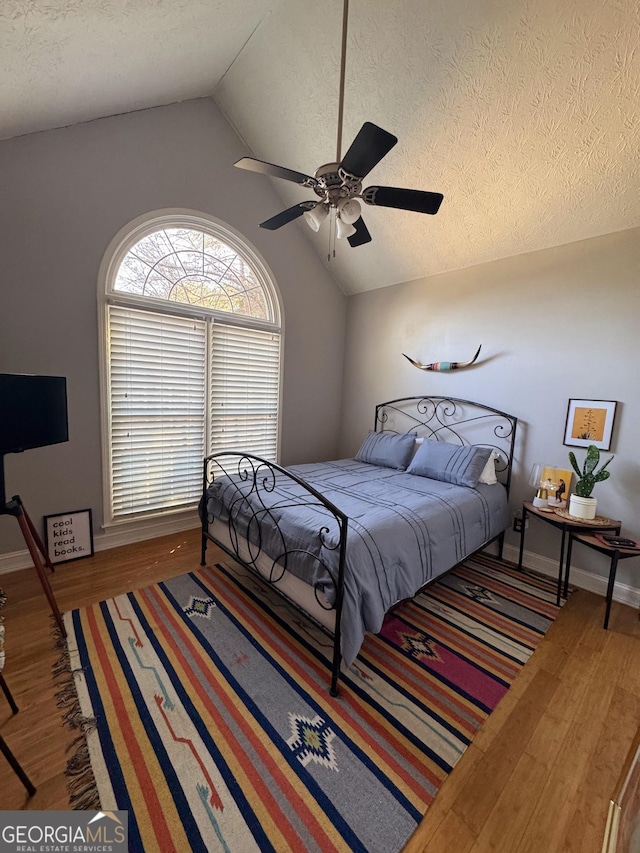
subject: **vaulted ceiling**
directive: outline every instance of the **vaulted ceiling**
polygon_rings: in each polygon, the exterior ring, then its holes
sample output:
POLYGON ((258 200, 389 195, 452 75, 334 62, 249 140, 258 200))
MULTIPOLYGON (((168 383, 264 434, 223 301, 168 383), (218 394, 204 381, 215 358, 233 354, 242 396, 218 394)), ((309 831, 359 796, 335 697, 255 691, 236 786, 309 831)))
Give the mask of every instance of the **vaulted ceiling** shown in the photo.
MULTIPOLYGON (((638 226, 640 218, 640 3, 628 0, 350 0, 342 154, 366 120, 397 135, 399 141, 364 182, 442 192, 445 200, 436 216, 362 205, 372 242, 354 249, 339 240, 329 268, 349 294, 638 226)), ((336 159, 342 0, 3 0, 0 4, 0 139, 123 112, 208 95, 212 95, 256 158, 312 175, 318 166, 336 159)), ((272 180, 284 207, 315 197, 313 192, 288 182, 246 172, 247 195, 255 182, 272 180)), ((330 248, 328 222, 315 235, 300 218, 268 236, 276 243, 286 240, 286 229, 301 229, 326 261, 330 248)))

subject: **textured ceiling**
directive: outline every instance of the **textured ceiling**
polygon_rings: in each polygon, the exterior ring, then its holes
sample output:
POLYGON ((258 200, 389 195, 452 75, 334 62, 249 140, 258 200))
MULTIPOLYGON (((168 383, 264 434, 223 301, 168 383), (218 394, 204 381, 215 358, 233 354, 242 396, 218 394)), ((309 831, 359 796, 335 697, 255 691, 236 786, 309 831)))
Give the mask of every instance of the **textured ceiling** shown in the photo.
MULTIPOLYGON (((399 137, 399 142, 364 182, 442 191, 445 199, 437 216, 362 206, 372 243, 353 249, 339 240, 329 267, 347 293, 358 292, 640 225, 640 3, 630 0, 351 0, 347 57, 343 154, 364 121, 372 121, 399 137)), ((256 157, 306 173, 335 158, 342 0, 202 0, 0 0, 0 136, 8 136, 211 93, 256 157)), ((287 229, 301 228, 326 261, 329 245, 328 222, 314 235, 300 219, 269 235, 276 245, 285 241, 287 229)), ((315 196, 312 192, 280 180, 272 180, 284 207, 315 196)), ((266 176, 245 173, 247 192, 266 176)), ((279 210, 255 210, 259 222, 279 210)))
POLYGON ((253 31, 277 3, 266 0, 0 0, 0 139, 101 117, 211 94, 253 31))

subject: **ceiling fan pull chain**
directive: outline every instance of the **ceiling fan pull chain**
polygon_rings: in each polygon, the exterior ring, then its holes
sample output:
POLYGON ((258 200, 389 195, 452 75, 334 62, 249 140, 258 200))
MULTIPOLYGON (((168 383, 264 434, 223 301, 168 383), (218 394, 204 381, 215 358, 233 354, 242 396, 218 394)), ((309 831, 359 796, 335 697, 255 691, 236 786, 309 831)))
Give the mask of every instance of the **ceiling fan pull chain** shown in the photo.
POLYGON ((332 209, 330 217, 329 240, 329 245, 328 262, 331 263, 331 257, 335 258, 336 234, 336 220, 335 213, 332 209))

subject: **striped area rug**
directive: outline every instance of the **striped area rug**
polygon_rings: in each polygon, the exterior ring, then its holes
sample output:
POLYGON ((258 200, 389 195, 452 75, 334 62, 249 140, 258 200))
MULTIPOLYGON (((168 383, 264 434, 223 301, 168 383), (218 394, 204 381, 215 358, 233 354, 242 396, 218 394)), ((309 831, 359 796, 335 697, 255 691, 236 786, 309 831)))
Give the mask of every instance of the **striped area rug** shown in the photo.
POLYGON ((389 614, 380 635, 368 636, 358 659, 344 674, 336 699, 328 694, 330 644, 326 638, 245 571, 218 564, 66 614, 70 663, 84 721, 93 720, 87 739, 91 770, 88 783, 76 758, 72 771, 72 804, 79 808, 99 807, 91 797, 93 784, 102 810, 128 809, 130 851, 173 851, 319 851, 400 851, 479 727, 506 691, 558 613, 553 582, 513 570, 493 558, 477 555, 389 614))

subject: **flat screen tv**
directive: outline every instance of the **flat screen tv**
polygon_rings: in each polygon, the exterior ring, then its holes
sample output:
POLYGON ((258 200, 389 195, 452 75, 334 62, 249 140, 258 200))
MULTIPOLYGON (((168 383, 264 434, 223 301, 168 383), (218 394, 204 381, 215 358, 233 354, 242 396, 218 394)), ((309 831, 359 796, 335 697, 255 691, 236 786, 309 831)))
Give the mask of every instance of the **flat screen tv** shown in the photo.
POLYGON ((21 452, 25 450, 68 441, 66 377, 11 374, 0 374, 0 455, 21 452))

